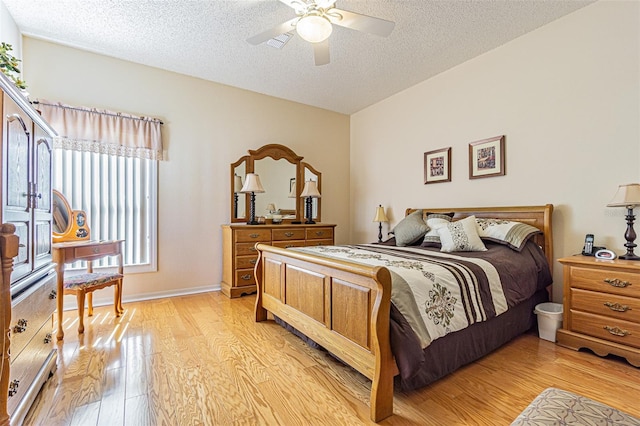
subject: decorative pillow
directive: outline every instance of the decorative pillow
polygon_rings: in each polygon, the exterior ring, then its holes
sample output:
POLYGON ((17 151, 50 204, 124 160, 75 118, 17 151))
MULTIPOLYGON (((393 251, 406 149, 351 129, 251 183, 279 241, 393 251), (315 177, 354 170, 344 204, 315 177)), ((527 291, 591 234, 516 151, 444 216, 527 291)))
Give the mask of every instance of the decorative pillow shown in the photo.
POLYGON ((429 229, 423 218, 423 210, 417 210, 416 211, 406 216, 393 228, 392 233, 395 235, 396 245, 400 247, 409 245, 421 239, 426 234, 429 229))
POLYGON ((485 251, 487 250, 478 234, 476 220, 475 216, 470 216, 461 220, 445 224, 437 225, 437 232, 440 237, 442 246, 440 251, 445 252, 468 251, 485 251))
POLYGON ((451 222, 455 212, 445 214, 433 213, 427 213, 427 218, 426 222, 429 230, 425 235, 422 244, 423 247, 432 247, 441 248, 441 243, 440 238, 435 228, 441 225, 451 222))
POLYGON ((522 250, 526 242, 534 235, 543 233, 536 227, 521 222, 498 219, 476 219, 477 223, 478 233, 481 238, 501 244, 505 245, 519 252, 522 250))

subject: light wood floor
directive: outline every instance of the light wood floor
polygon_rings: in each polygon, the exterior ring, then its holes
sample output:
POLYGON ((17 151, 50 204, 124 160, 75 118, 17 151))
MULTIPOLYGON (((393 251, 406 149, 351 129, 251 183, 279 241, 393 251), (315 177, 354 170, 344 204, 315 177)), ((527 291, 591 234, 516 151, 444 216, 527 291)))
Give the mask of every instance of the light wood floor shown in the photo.
MULTIPOLYGON (((58 371, 44 386, 24 423, 31 425, 240 425, 352 425, 371 424, 368 418, 369 380, 324 353, 310 348, 297 338, 272 322, 253 323, 253 296, 231 300, 216 292, 183 297, 125 304, 125 315, 116 319, 110 307, 96 308, 94 317, 85 323, 85 336, 77 336, 77 315, 75 311, 65 312, 65 341, 59 344, 58 371)), ((406 393, 396 391, 394 415, 381 423, 387 425, 507 425, 545 388, 553 386, 584 395, 640 417, 640 370, 618 359, 604 359, 587 352, 574 352, 538 338, 536 334, 526 334, 495 352, 424 389, 406 393)))

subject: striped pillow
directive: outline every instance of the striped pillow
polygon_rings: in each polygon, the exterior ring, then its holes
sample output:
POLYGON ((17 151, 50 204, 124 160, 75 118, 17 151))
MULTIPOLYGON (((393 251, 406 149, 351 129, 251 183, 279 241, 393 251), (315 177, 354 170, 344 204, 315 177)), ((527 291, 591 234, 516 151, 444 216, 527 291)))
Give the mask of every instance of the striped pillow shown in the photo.
POLYGON ((538 228, 521 222, 497 219, 484 219, 476 218, 478 233, 481 238, 490 241, 505 245, 519 252, 522 250, 526 242, 534 235, 543 233, 538 228))

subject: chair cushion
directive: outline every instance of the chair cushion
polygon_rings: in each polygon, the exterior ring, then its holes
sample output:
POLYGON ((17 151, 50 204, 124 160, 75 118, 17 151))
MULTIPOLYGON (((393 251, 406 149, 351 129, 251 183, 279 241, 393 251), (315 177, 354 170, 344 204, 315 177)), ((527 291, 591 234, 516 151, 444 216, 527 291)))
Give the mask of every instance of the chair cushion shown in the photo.
POLYGON ((103 273, 95 272, 93 273, 85 273, 68 277, 65 276, 64 283, 64 289, 86 289, 112 281, 124 278, 122 274, 114 273, 103 273))

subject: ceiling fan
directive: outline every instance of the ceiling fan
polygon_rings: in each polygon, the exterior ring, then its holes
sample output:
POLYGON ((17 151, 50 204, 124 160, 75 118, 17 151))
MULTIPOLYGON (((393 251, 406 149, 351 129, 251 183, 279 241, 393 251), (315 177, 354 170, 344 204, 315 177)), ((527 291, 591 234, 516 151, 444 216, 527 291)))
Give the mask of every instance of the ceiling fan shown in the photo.
POLYGON ((333 29, 332 24, 385 37, 389 35, 395 26, 394 22, 344 10, 335 7, 336 0, 278 0, 294 9, 297 16, 275 27, 247 39, 250 44, 257 45, 295 29, 302 39, 311 43, 314 49, 315 65, 324 65, 329 63, 329 44, 328 39, 333 29))

